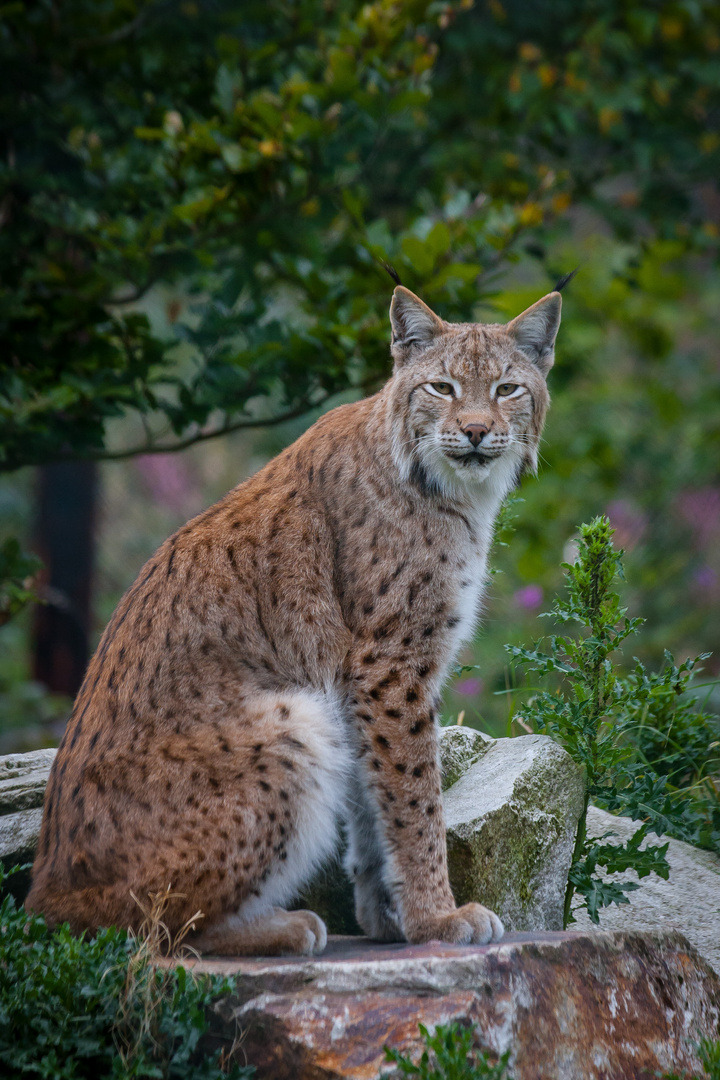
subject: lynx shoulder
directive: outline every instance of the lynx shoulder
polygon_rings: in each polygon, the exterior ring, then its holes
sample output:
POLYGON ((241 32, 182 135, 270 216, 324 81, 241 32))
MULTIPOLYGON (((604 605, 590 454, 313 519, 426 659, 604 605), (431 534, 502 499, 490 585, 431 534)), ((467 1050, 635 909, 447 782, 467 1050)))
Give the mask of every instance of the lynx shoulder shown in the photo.
POLYGON ((51 773, 28 907, 43 912, 52 925, 67 919, 75 931, 111 924, 136 926, 142 916, 136 900, 173 888, 166 919, 172 930, 202 910, 193 944, 201 950, 231 953, 309 953, 324 948, 326 929, 316 914, 284 910, 336 844, 338 820, 344 819, 349 839, 347 867, 355 886, 357 918, 369 936, 383 940, 486 942, 503 934, 498 917, 477 903, 456 908, 448 883, 435 716, 441 687, 460 644, 473 633, 494 523, 501 501, 525 469, 533 469, 549 398, 546 387, 560 316, 560 295, 552 292, 507 325, 449 324, 406 289, 396 288, 391 308, 393 375, 379 394, 331 411, 265 468, 176 533, 151 558, 116 610, 88 670, 51 773))

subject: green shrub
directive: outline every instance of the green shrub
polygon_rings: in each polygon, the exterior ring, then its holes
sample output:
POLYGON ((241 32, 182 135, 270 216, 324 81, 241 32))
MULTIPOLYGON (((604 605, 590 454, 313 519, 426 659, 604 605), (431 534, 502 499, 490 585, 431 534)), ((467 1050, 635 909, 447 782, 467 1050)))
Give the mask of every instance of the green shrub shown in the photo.
POLYGON ((22 551, 18 541, 11 537, 0 544, 0 627, 28 603, 38 599, 33 588, 33 578, 41 566, 40 560, 34 556, 22 551))
MULTIPOLYGON (((204 1054, 199 1043, 208 1028, 206 1012, 213 1000, 231 990, 228 981, 217 978, 196 979, 180 965, 171 970, 155 968, 140 942, 117 928, 101 929, 94 938, 72 936, 66 923, 51 933, 42 917, 26 914, 8 894, 0 905, 0 1073, 9 1080, 30 1075, 55 1080, 124 1080, 131 1077, 188 1080, 248 1080, 255 1070, 231 1064, 224 1072, 219 1053, 204 1054)), ((0 865, 0 888, 7 876, 0 865)))
POLYGON ((720 1040, 716 1040, 702 1039, 699 1048, 699 1055, 709 1080, 720 1080, 720 1040))
POLYGON ((720 1080, 720 1040, 713 1040, 702 1038, 699 1043, 698 1052, 704 1071, 702 1078, 694 1075, 691 1079, 686 1073, 682 1078, 675 1073, 669 1074, 664 1074, 662 1080, 720 1080))
POLYGON ((670 834, 720 851, 720 808, 710 772, 718 747, 717 718, 697 711, 697 698, 688 693, 701 656, 675 667, 671 654, 659 674, 648 673, 640 661, 625 675, 618 665, 617 654, 624 642, 641 628, 643 619, 628 619, 612 584, 622 575, 622 552, 614 549, 610 521, 603 516, 580 528, 576 562, 566 565, 567 599, 557 600, 545 615, 560 624, 580 627, 578 634, 550 635, 546 652, 539 647, 506 646, 517 664, 555 684, 533 695, 522 712, 523 727, 547 734, 561 744, 585 771, 585 801, 578 828, 565 901, 565 925, 572 921, 572 897, 579 895, 592 920, 597 923, 599 909, 612 903, 628 903, 627 893, 639 887, 634 880, 607 881, 596 872, 599 865, 609 874, 634 869, 641 878, 652 872, 668 878, 667 846, 642 844, 649 832, 670 834), (586 811, 591 800, 606 809, 641 820, 642 826, 623 845, 612 838, 590 839, 586 833, 586 811))
POLYGON ((432 1035, 421 1023, 419 1028, 426 1045, 418 1064, 394 1049, 385 1046, 386 1059, 398 1067, 392 1076, 385 1074, 382 1080, 392 1080, 399 1076, 416 1076, 423 1080, 512 1080, 506 1074, 509 1051, 493 1064, 490 1060, 488 1052, 475 1048, 476 1033, 474 1027, 455 1023, 448 1025, 438 1025, 432 1035))

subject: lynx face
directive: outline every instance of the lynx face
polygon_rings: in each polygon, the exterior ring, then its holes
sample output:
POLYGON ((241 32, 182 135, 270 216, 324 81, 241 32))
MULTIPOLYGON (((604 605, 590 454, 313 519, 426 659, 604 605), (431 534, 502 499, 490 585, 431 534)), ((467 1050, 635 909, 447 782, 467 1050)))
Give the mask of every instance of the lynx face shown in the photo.
POLYGON ((408 290, 396 289, 392 312, 395 367, 392 392, 395 406, 393 429, 397 466, 427 486, 449 491, 486 484, 507 490, 526 469, 537 468, 537 447, 549 401, 545 378, 552 364, 554 338, 559 320, 559 296, 552 294, 506 326, 444 323, 408 290))

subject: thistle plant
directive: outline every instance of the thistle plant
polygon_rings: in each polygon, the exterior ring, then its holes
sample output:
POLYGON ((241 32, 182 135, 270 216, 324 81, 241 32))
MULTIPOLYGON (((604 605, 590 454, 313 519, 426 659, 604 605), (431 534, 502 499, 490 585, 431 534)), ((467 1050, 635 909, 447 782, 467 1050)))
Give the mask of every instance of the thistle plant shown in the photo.
POLYGON ((525 724, 559 742, 583 769, 585 787, 564 904, 564 926, 573 922, 573 898, 578 896, 595 924, 602 907, 629 902, 627 894, 640 886, 632 879, 608 880, 597 871, 602 866, 607 876, 633 869, 641 879, 653 872, 668 879, 667 844, 647 844, 647 834, 670 832, 695 841, 699 831, 713 847, 720 827, 720 812, 711 778, 683 744, 688 732, 703 749, 709 766, 708 748, 720 745, 712 742, 712 718, 698 712, 687 690, 702 656, 676 667, 669 652, 662 672, 648 673, 638 659, 629 674, 622 674, 614 664, 623 643, 638 631, 644 620, 628 617, 612 584, 622 575, 622 552, 613 549, 613 531, 606 516, 580 527, 576 561, 566 565, 566 599, 556 599, 550 612, 543 614, 563 626, 580 628, 576 636, 568 633, 550 635, 546 652, 538 641, 533 649, 506 645, 516 664, 554 682, 553 688, 540 691, 528 701, 522 716, 525 724), (625 843, 608 833, 596 840, 587 836, 587 811, 591 800, 607 809, 639 819, 643 823, 625 843))

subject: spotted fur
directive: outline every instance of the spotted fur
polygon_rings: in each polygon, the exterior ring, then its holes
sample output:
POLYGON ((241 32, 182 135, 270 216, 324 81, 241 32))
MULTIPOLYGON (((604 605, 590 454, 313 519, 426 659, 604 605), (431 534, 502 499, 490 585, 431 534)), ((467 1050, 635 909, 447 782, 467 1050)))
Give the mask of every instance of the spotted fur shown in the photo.
POLYGON ((165 916, 172 930, 201 909, 197 948, 232 953, 313 952, 324 948, 326 929, 314 913, 283 910, 336 845, 338 818, 345 817, 349 839, 347 867, 355 883, 358 920, 368 934, 384 940, 485 942, 503 933, 498 917, 476 903, 456 909, 448 882, 438 755, 437 712, 440 689, 459 646, 473 631, 485 579, 487 554, 499 504, 526 468, 533 468, 548 401, 546 386, 560 314, 560 296, 553 292, 508 325, 446 324, 407 289, 396 288, 391 309, 395 372, 380 394, 330 412, 271 463, 169 539, 148 562, 112 617, 93 658, 51 772, 28 908, 43 912, 52 925, 67 919, 76 932, 109 923, 138 926, 140 899, 171 886, 175 895, 165 916))

